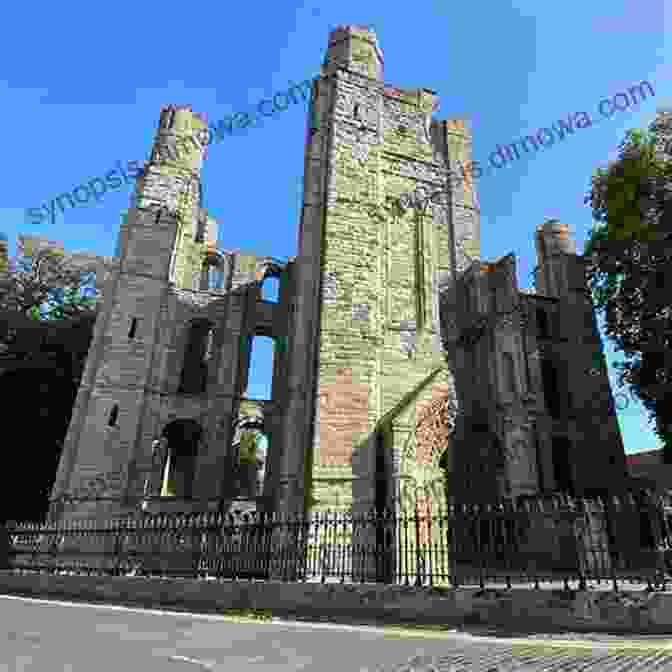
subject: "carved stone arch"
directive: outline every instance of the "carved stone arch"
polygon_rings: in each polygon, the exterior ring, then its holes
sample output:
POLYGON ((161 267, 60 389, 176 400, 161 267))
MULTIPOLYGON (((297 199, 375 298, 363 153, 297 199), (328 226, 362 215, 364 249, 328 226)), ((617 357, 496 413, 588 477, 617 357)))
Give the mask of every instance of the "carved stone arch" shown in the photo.
POLYGON ((448 448, 450 437, 455 430, 458 413, 457 406, 448 393, 436 396, 422 410, 417 417, 415 433, 416 437, 416 458, 418 463, 438 470, 442 456, 448 448))
MULTIPOLYGON (((459 408, 448 392, 434 397, 420 409, 415 419, 414 430, 410 431, 400 451, 401 468, 411 462, 437 467, 448 446, 449 438, 455 430, 459 413, 459 408), (429 451, 425 450, 425 446, 430 447, 429 451)), ((409 420, 412 406, 407 415, 409 420)))
POLYGON ((401 509, 420 510, 424 512, 441 510, 445 506, 446 484, 445 457, 448 451, 450 438, 456 428, 458 416, 458 408, 447 386, 440 385, 430 400, 418 404, 417 413, 414 426, 401 447, 400 456, 400 474, 401 480, 399 493, 401 509))

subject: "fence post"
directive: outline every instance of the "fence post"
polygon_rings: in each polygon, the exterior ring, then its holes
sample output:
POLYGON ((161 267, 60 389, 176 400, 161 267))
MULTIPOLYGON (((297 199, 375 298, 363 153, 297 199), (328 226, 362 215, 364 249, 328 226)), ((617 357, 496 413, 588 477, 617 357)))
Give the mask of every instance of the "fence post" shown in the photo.
POLYGON ((663 541, 664 539, 662 521, 662 504, 661 499, 654 491, 646 490, 646 500, 649 516, 652 535, 654 543, 655 568, 655 575, 654 580, 658 583, 662 581, 664 584, 665 574, 665 566, 663 541))
POLYGON ((0 526, 0 570, 10 569, 11 565, 10 558, 11 544, 6 524, 2 523, 0 526))

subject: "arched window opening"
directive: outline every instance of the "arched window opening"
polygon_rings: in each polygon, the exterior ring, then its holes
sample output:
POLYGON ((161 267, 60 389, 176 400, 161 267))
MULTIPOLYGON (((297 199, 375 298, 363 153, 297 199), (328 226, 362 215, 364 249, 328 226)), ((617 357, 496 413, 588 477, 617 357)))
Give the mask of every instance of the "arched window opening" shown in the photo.
POLYGON ((549 329, 548 316, 546 312, 543 308, 536 308, 536 315, 538 338, 545 339, 549 338, 549 329))
POLYGON ((119 411, 119 407, 116 403, 112 408, 109 415, 108 422, 108 426, 113 427, 117 426, 118 415, 119 411))
MULTIPOLYGON (((194 235, 194 242, 202 242, 205 240, 205 236, 207 225, 207 219, 204 217, 200 217, 197 222, 196 229, 194 235)), ((202 197, 201 193, 199 188, 199 202, 201 201, 202 197)))
POLYGON ((167 454, 162 474, 160 496, 167 497, 191 498, 192 494, 198 448, 202 434, 202 430, 199 424, 192 420, 176 420, 165 427, 163 434, 167 441, 167 454))
POLYGON ((187 344, 181 378, 179 392, 187 394, 201 394, 206 391, 208 370, 207 361, 212 355, 213 348, 214 330, 210 322, 204 320, 190 323, 187 344))
POLYGON ((267 276, 262 283, 261 294, 261 300, 273 303, 278 303, 279 299, 279 278, 274 276, 267 276))
POLYGON ((516 396, 517 390, 515 364, 513 356, 511 353, 506 352, 503 354, 507 392, 511 395, 516 396))
POLYGON ((546 481, 544 467, 544 462, 541 458, 541 448, 539 438, 536 432, 534 434, 534 440, 535 456, 537 467, 538 485, 540 493, 546 491, 546 481))
POLYGON ((560 413, 560 401, 557 370, 553 363, 550 359, 543 357, 541 360, 541 369, 544 395, 549 412, 552 417, 559 417, 560 413))
POLYGON ((209 290, 221 290, 223 285, 224 272, 222 267, 217 265, 210 265, 207 269, 208 278, 207 283, 209 290))
POLYGON ((136 334, 137 328, 137 322, 138 322, 137 318, 132 318, 131 324, 128 335, 129 339, 134 339, 136 334))
POLYGON ((247 381, 247 387, 245 391, 244 396, 250 399, 269 400, 272 398, 272 383, 275 345, 274 338, 263 336, 254 336, 251 340, 251 350, 247 381))

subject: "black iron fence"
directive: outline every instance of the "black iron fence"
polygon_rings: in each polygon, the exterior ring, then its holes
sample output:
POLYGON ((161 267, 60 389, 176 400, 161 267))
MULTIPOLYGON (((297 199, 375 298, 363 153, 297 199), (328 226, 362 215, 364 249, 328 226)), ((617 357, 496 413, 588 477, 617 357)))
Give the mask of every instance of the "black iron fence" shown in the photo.
MULTIPOLYGON (((422 585, 481 585, 500 581, 510 587, 513 582, 533 583, 536 588, 546 581, 578 582, 578 588, 587 588, 590 581, 611 581, 616 589, 619 581, 646 582, 649 588, 664 588, 670 579, 668 563, 671 557, 672 528, 667 514, 672 511, 671 498, 646 493, 601 500, 576 499, 560 496, 482 506, 451 503, 445 510, 433 513, 382 511, 325 511, 301 516, 243 510, 244 505, 205 512, 152 513, 137 511, 123 515, 88 515, 81 520, 67 517, 78 510, 74 503, 60 509, 64 518, 48 523, 8 523, 9 566, 14 570, 233 579, 303 581, 377 582, 422 585)), ((79 500, 94 508, 104 500, 79 500)))

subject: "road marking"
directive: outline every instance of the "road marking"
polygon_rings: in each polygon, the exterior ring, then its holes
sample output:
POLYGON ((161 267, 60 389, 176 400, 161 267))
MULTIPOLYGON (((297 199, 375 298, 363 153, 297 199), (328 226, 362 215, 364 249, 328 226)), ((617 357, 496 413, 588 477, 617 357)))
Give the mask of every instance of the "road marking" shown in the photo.
POLYGON ((207 669, 212 669, 216 666, 216 661, 204 661, 197 659, 190 658, 185 656, 177 655, 171 655, 168 659, 195 664, 206 668, 207 669))

